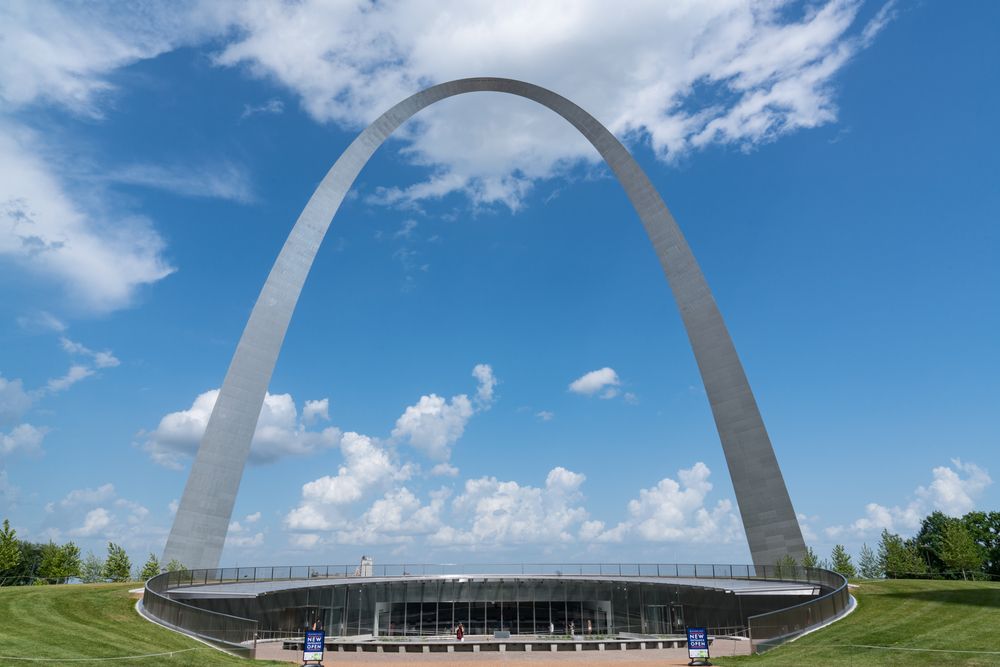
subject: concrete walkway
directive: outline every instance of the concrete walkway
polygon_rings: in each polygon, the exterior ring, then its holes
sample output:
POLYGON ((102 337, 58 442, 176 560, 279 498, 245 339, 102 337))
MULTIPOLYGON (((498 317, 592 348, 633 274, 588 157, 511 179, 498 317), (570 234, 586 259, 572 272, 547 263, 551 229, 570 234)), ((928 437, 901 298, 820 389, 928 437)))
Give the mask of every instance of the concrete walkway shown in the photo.
MULTIPOLYGON (((487 652, 471 654, 467 653, 416 653, 326 652, 328 657, 323 663, 355 664, 367 667, 398 667, 411 663, 425 666, 470 667, 511 663, 524 663, 539 667, 585 663, 595 664, 599 663, 625 667, 633 665, 688 665, 687 648, 677 649, 661 649, 602 651, 577 651, 487 652)), ((257 658, 301 664, 301 651, 282 650, 282 642, 258 643, 257 658)), ((750 655, 750 641, 716 639, 712 645, 712 656, 750 655)))

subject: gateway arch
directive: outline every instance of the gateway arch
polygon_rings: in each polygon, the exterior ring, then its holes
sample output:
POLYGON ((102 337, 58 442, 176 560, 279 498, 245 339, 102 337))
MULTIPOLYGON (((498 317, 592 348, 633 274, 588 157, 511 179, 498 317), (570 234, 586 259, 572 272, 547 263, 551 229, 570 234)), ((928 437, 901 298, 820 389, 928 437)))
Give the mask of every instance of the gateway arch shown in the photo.
POLYGON ((584 135, 611 168, 639 216, 661 264, 676 301, 698 365, 723 448, 753 560, 756 565, 771 565, 788 555, 800 562, 806 553, 801 531, 770 441, 740 361, 708 285, 681 231, 651 182, 627 149, 597 120, 570 100, 537 85, 501 78, 467 78, 432 86, 399 102, 368 126, 340 156, 309 200, 286 241, 260 293, 231 362, 190 473, 163 555, 164 563, 175 559, 190 568, 217 568, 262 404, 293 312, 316 253, 339 206, 367 161, 396 128, 427 106, 449 97, 472 92, 501 92, 530 99, 556 112, 584 135))

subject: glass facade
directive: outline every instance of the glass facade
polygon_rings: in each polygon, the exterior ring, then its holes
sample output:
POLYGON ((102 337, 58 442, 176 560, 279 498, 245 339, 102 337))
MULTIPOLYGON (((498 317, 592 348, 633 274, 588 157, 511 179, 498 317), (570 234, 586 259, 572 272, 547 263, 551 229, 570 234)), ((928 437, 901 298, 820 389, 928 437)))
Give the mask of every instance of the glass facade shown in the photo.
POLYGON ((515 635, 577 635, 608 636, 624 633, 651 635, 682 634, 686 624, 736 632, 746 627, 746 616, 803 601, 799 596, 738 596, 721 589, 609 579, 589 579, 581 577, 459 577, 413 578, 386 580, 356 580, 346 583, 283 589, 248 598, 207 598, 184 600, 188 604, 210 610, 257 620, 261 634, 296 634, 319 620, 329 636, 359 636, 407 637, 452 635, 460 622, 468 635, 486 635, 506 630, 515 635))

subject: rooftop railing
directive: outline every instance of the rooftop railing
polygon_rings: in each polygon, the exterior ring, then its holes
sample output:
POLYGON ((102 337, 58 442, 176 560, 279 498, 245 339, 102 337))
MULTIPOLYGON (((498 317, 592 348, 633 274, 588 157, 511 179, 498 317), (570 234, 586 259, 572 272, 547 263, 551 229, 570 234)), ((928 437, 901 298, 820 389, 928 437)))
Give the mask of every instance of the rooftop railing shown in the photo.
POLYGON ((356 565, 327 565, 244 567, 185 570, 163 573, 146 582, 142 606, 148 614, 163 623, 213 642, 225 649, 239 653, 250 653, 258 632, 258 621, 213 612, 186 604, 169 596, 169 590, 187 587, 239 583, 328 579, 350 579, 389 578, 425 577, 446 575, 501 576, 633 577, 675 579, 726 579, 805 583, 819 587, 822 594, 801 604, 748 618, 747 625, 755 650, 764 651, 834 619, 848 610, 850 602, 846 578, 828 570, 790 565, 763 566, 724 564, 588 563, 558 564, 531 563, 425 564, 374 564, 363 568, 356 565))

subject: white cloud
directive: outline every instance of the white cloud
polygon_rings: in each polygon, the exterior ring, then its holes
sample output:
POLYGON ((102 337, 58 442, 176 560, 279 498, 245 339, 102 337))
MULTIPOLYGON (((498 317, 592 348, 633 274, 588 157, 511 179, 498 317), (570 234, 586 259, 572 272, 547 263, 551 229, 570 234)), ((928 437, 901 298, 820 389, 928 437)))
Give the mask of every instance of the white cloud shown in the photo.
POLYGON ((412 237, 414 231, 418 225, 417 220, 409 219, 404 221, 400 228, 393 234, 393 238, 403 238, 408 239, 412 237))
POLYGON ((105 545, 100 542, 112 541, 128 547, 146 549, 152 541, 158 543, 166 537, 166 528, 151 520, 148 508, 138 502, 119 496, 113 484, 107 483, 96 487, 71 490, 60 501, 46 505, 46 529, 53 534, 67 533, 72 536, 91 539, 102 549, 105 545))
POLYGON ((319 420, 329 421, 329 400, 325 398, 320 400, 306 400, 303 409, 302 422, 309 426, 319 420))
POLYGON ((932 481, 928 487, 917 486, 912 497, 905 505, 888 506, 873 502, 866 504, 864 515, 847 526, 841 525, 828 526, 824 531, 832 540, 848 532, 860 537, 876 535, 884 529, 894 532, 911 533, 916 531, 927 514, 936 510, 952 516, 959 516, 975 509, 977 500, 992 481, 987 471, 972 462, 966 463, 957 458, 951 460, 953 467, 939 466, 932 469, 932 481))
MULTIPOLYGON (((451 0, 428 6, 410 3, 331 3, 314 0, 278 5, 262 0, 233 6, 237 36, 220 50, 217 61, 224 66, 245 66, 253 75, 276 80, 291 89, 314 119, 358 127, 425 84, 469 76, 507 76, 541 84, 575 100, 620 136, 649 141, 659 156, 670 160, 715 142, 747 149, 794 131, 835 121, 835 78, 846 63, 872 40, 891 15, 885 9, 867 26, 855 25, 860 3, 855 0, 837 0, 793 10, 781 2, 641 3, 616 12, 597 0, 556 3, 506 2, 502 6, 451 0)), ((558 174, 574 161, 594 159, 593 151, 561 120, 525 101, 484 94, 444 102, 421 113, 420 120, 401 132, 410 141, 404 152, 416 163, 435 167, 427 182, 383 192, 385 200, 405 203, 462 189, 476 202, 501 202, 516 209, 534 179, 558 174)))
POLYGON ((73 150, 45 139, 51 129, 36 133, 29 128, 31 105, 56 105, 82 116, 98 120, 115 89, 107 75, 119 68, 215 33, 225 25, 212 3, 183 3, 145 7, 140 11, 123 11, 120 7, 100 4, 72 5, 42 1, 0 4, 0 25, 4 25, 4 39, 0 41, 0 149, 0 257, 58 285, 69 307, 91 312, 106 312, 129 305, 140 287, 158 281, 174 270, 163 256, 164 243, 148 220, 125 211, 108 209, 107 198, 93 192, 93 183, 74 183, 70 176, 80 169, 66 163, 73 150))
POLYGON ((47 390, 51 393, 56 393, 67 389, 74 384, 94 374, 94 370, 88 366, 77 364, 72 364, 64 376, 57 378, 50 379, 47 384, 47 390))
POLYGON ((17 422, 31 406, 35 399, 30 393, 25 391, 22 380, 16 378, 8 381, 0 374, 0 425, 17 422))
POLYGON ((7 433, 0 432, 0 454, 8 456, 14 453, 37 454, 41 452, 41 444, 48 429, 43 427, 36 427, 27 423, 23 423, 16 426, 7 433))
POLYGON ((289 536, 289 540, 293 547, 300 549, 308 550, 314 548, 320 541, 320 536, 316 534, 306 533, 297 533, 289 536))
POLYGON ((677 471, 679 482, 666 477, 654 487, 640 490, 639 497, 628 502, 628 518, 608 531, 593 523, 586 525, 586 534, 594 541, 620 542, 630 538, 654 542, 730 542, 742 536, 742 523, 733 511, 732 503, 727 499, 720 500, 711 508, 706 507, 705 500, 713 485, 708 481, 711 471, 703 462, 697 462, 693 467, 677 471))
POLYGON ((260 114, 267 115, 280 115, 284 110, 284 103, 279 99, 273 98, 260 105, 255 105, 245 104, 240 119, 243 120, 252 116, 260 114))
POLYGON ((149 164, 134 164, 101 172, 96 178, 108 182, 139 186, 168 191, 184 196, 224 199, 246 204, 255 201, 250 176, 244 167, 228 162, 208 164, 187 164, 171 165, 149 164))
POLYGON ((413 475, 413 467, 408 464, 400 465, 390 451, 382 447, 370 437, 352 432, 344 433, 340 441, 343 462, 336 475, 328 475, 307 483, 302 488, 302 500, 299 506, 289 512, 285 519, 286 526, 293 530, 327 530, 343 523, 343 507, 360 500, 371 490, 386 486, 395 481, 404 481, 413 475))
POLYGON ((262 515, 260 511, 247 515, 244 520, 249 524, 253 524, 260 520, 262 515))
POLYGON ((452 444, 460 438, 468 421, 473 414, 473 407, 467 396, 463 394, 455 396, 449 401, 435 394, 421 396, 417 404, 408 407, 398 419, 392 433, 394 438, 405 439, 414 447, 423 452, 432 459, 445 460, 449 458, 452 444))
POLYGON ((70 531, 71 535, 83 537, 91 537, 104 532, 112 523, 112 516, 103 506, 89 511, 86 515, 82 526, 70 531))
POLYGON ((555 417, 555 413, 547 410, 543 410, 536 413, 535 416, 542 421, 551 421, 555 417))
POLYGON ((485 409, 491 406, 494 400, 494 392, 497 382, 491 366, 487 364, 477 364, 473 369, 472 374, 476 379, 478 383, 476 398, 477 406, 481 409, 485 409))
POLYGON ((617 395, 620 384, 619 378, 615 370, 609 367, 606 367, 586 373, 569 384, 569 391, 584 395, 593 395, 600 392, 600 398, 605 399, 612 398, 617 395))
POLYGON ((164 243, 146 219, 126 213, 108 211, 92 194, 72 193, 46 160, 44 147, 33 133, 5 124, 0 118, 0 256, 32 273, 59 285, 68 299, 66 306, 96 312, 105 312, 129 305, 140 286, 159 281, 174 270, 163 256, 164 243))
MULTIPOLYGON (((225 541, 227 547, 248 548, 261 546, 264 541, 264 533, 259 531, 251 535, 248 528, 243 526, 238 522, 234 521, 229 524, 225 541)), ((254 523, 260 516, 259 512, 254 515, 247 516, 248 523, 254 523), (256 516, 251 522, 250 518, 251 516, 256 516)))
POLYGON ((392 433, 393 439, 404 440, 434 460, 445 461, 450 457, 451 447, 462 435, 469 420, 477 410, 488 409, 494 399, 494 389, 497 383, 491 367, 486 364, 477 364, 471 374, 478 380, 474 406, 466 394, 459 394, 448 400, 435 394, 421 396, 417 404, 408 407, 398 419, 392 433))
POLYGON ((955 469, 945 466, 936 467, 932 470, 933 480, 928 488, 919 488, 916 493, 932 507, 952 516, 960 516, 974 509, 976 504, 976 498, 993 482, 987 471, 972 463, 964 463, 958 458, 951 460, 955 469))
POLYGON ((579 488, 585 479, 584 475, 559 467, 550 470, 544 488, 521 485, 513 481, 500 481, 493 477, 466 480, 463 492, 452 502, 452 518, 465 518, 460 522, 452 520, 440 528, 427 539, 432 544, 444 546, 478 546, 570 542, 574 540, 574 528, 587 519, 587 511, 578 504, 582 499, 579 488))
POLYGON ((435 465, 431 470, 431 476, 439 476, 454 477, 459 474, 459 469, 451 464, 445 462, 435 465))
POLYGON ((16 320, 19 327, 30 332, 55 332, 59 333, 63 332, 67 329, 66 325, 52 314, 42 310, 28 315, 18 316, 16 320))
POLYGON ((100 103, 115 87, 105 78, 108 73, 136 61, 153 57, 182 44, 196 41, 219 30, 224 24, 212 3, 181 2, 147 6, 138 11, 129 11, 113 4, 94 4, 76 5, 35 0, 31 2, 3 3, 0 7, 0 23, 5 26, 4 39, 0 44, 0 103, 7 108, 18 108, 40 101, 58 104, 76 113, 96 117, 101 115, 100 103))
MULTIPOLYGON (((299 420, 295 403, 291 395, 267 393, 261 411, 252 442, 249 460, 254 463, 268 463, 285 456, 308 455, 324 449, 335 447, 340 441, 340 430, 332 426, 319 431, 306 429, 305 416, 299 420)), ((189 409, 166 414, 153 432, 141 434, 145 437, 142 446, 158 464, 179 470, 185 457, 192 456, 197 450, 220 391, 215 389, 200 394, 189 409)), ((323 401, 307 402, 306 410, 312 418, 316 418, 323 401)))
POLYGON ((395 543, 412 541, 415 536, 427 535, 441 526, 441 515, 448 492, 444 490, 432 492, 430 502, 425 506, 406 486, 387 492, 367 509, 359 520, 345 530, 337 531, 337 543, 365 545, 395 543))
POLYGON ((120 365, 120 361, 110 350, 94 351, 81 344, 63 336, 60 340, 61 348, 70 355, 76 357, 82 356, 90 358, 86 363, 73 363, 63 376, 51 379, 47 382, 44 390, 38 390, 33 393, 32 399, 40 397, 45 393, 53 394, 66 390, 78 382, 95 374, 97 370, 116 367, 120 365))
POLYGON ((99 487, 79 489, 70 491, 59 503, 63 508, 69 508, 84 504, 97 504, 106 502, 116 497, 115 487, 111 483, 107 483, 99 487))

